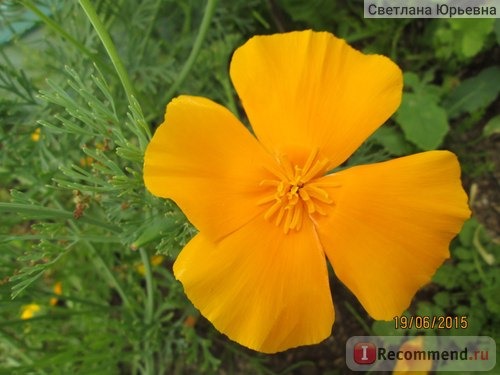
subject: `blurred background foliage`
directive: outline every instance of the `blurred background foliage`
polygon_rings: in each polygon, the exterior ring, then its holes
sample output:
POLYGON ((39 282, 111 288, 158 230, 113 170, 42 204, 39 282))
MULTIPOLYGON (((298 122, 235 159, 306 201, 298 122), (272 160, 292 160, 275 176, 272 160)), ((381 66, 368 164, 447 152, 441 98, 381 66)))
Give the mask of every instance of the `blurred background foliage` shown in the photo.
POLYGON ((162 120, 166 103, 178 93, 203 95, 223 104, 245 119, 229 79, 228 66, 232 51, 252 35, 310 28, 331 31, 365 52, 387 54, 404 70, 405 92, 400 109, 387 124, 375 133, 346 164, 373 162, 425 150, 446 148, 456 152, 462 164, 464 186, 469 192, 474 215, 451 246, 452 256, 436 274, 434 282, 419 293, 406 314, 468 316, 468 329, 420 333, 500 336, 499 197, 498 151, 500 123, 498 94, 500 90, 500 19, 363 19, 363 2, 342 0, 171 0, 111 1, 3 0, 0 9, 0 374, 181 374, 185 373, 304 374, 345 374, 345 339, 356 334, 402 335, 406 332, 394 329, 394 322, 372 322, 349 292, 335 279, 337 318, 332 337, 319 345, 270 356, 247 351, 218 333, 193 308, 172 276, 171 267, 179 251, 195 232, 175 205, 147 194, 142 183, 142 154, 152 131, 162 120), (114 43, 133 87, 134 97, 128 95, 99 37, 81 5, 91 4, 114 43))

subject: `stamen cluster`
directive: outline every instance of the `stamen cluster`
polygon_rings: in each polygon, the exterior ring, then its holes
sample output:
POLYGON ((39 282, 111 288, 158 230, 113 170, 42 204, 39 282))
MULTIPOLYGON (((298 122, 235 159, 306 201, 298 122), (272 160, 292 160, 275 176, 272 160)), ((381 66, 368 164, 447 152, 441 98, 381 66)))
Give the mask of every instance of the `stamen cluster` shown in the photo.
POLYGON ((311 153, 305 164, 301 167, 297 165, 293 165, 286 156, 277 156, 278 168, 269 169, 276 179, 268 179, 261 181, 260 185, 270 187, 269 195, 259 201, 259 205, 269 204, 269 207, 264 214, 265 220, 273 220, 276 226, 283 225, 284 232, 287 233, 291 230, 300 230, 303 221, 305 217, 310 217, 315 214, 326 215, 325 206, 334 203, 327 193, 321 186, 321 182, 317 180, 326 173, 326 169, 329 163, 328 159, 318 159, 318 151, 311 153))

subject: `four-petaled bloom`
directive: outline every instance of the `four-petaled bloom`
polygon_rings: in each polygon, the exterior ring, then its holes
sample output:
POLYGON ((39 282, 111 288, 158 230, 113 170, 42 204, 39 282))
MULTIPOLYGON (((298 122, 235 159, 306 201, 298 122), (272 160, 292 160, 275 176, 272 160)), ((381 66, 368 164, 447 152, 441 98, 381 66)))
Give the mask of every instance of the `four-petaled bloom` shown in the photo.
POLYGON ((415 292, 430 280, 435 271, 449 255, 448 245, 469 215, 466 195, 461 186, 457 158, 448 151, 431 151, 376 164, 353 167, 334 173, 328 173, 347 159, 399 106, 402 93, 402 72, 391 60, 379 55, 366 55, 348 46, 346 42, 326 32, 303 31, 254 37, 234 52, 230 67, 230 75, 255 134, 250 133, 229 110, 205 98, 181 95, 168 104, 164 123, 158 128, 145 153, 144 178, 146 186, 153 194, 174 200, 200 232, 183 249, 174 265, 175 277, 181 281, 190 300, 217 329, 239 343, 255 350, 271 353, 302 345, 317 343, 330 335, 334 317, 326 259, 330 261, 337 276, 356 296, 373 318, 389 320, 407 308, 415 292))

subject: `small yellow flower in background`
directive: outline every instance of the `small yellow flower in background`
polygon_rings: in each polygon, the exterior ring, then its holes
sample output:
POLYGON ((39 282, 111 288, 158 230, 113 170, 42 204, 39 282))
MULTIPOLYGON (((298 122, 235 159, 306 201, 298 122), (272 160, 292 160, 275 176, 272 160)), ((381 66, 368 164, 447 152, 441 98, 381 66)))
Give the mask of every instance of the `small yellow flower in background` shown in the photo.
POLYGON ((93 164, 94 160, 92 157, 88 156, 80 158, 79 162, 82 167, 91 166, 93 164))
POLYGON ((326 260, 330 261, 337 276, 355 295, 374 319, 390 320, 408 307, 417 290, 429 281, 436 270, 449 255, 448 245, 470 214, 460 180, 460 169, 455 155, 446 151, 429 151, 385 162, 354 167, 333 173, 399 106, 402 94, 402 71, 390 59, 379 55, 366 55, 350 47, 345 41, 325 32, 304 31, 253 37, 234 52, 230 67, 230 75, 255 136, 227 109, 206 98, 182 95, 168 104, 164 122, 157 130, 145 152, 144 183, 153 194, 174 200, 199 232, 182 250, 174 265, 174 276, 181 281, 190 300, 215 327, 234 341, 255 350, 271 353, 302 345, 318 343, 330 335, 335 318, 326 260))
POLYGON ((32 304, 24 305, 21 309, 21 319, 26 320, 33 318, 41 309, 40 305, 39 305, 35 303, 30 303, 32 304))
MULTIPOLYGON (((53 290, 54 294, 58 295, 62 295, 62 283, 60 282, 56 282, 54 285, 53 290)), ((56 306, 59 300, 57 297, 52 297, 50 300, 50 305, 55 306, 56 306)))
POLYGON ((34 132, 30 135, 32 141, 34 142, 38 142, 40 138, 41 130, 40 128, 36 128, 34 132))
POLYGON ((153 255, 150 259, 150 261, 152 266, 159 266, 164 260, 164 256, 160 255, 153 255))
MULTIPOLYGON (((393 371, 393 374, 397 374, 404 373, 408 375, 427 375, 431 371, 432 367, 432 360, 404 360, 397 360, 396 364, 393 371)), ((421 352, 424 348, 424 336, 419 336, 415 338, 407 341, 402 344, 398 350, 404 352, 421 352)))
MULTIPOLYGON (((164 260, 164 256, 160 255, 154 255, 150 258, 151 266, 154 267, 159 266, 164 260)), ((142 275, 144 276, 145 274, 145 268, 143 263, 140 263, 136 265, 136 271, 142 275)))

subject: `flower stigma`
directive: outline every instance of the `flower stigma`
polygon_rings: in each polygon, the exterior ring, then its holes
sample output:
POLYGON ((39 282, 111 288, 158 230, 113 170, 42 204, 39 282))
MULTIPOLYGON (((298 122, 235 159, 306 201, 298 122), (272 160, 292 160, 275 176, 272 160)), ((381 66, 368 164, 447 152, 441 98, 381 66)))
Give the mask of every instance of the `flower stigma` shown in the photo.
POLYGON ((258 202, 259 205, 269 205, 263 217, 269 221, 273 220, 276 226, 282 225, 285 235, 291 230, 297 231, 301 229, 303 221, 305 217, 311 217, 315 214, 326 215, 325 206, 333 204, 333 200, 329 196, 327 192, 322 188, 322 184, 318 180, 318 178, 324 176, 327 170, 329 163, 329 159, 318 159, 318 150, 314 150, 309 156, 305 164, 301 167, 292 163, 287 156, 283 155, 277 156, 278 168, 268 169, 276 178, 262 180, 259 185, 269 187, 269 191, 267 196, 258 202))

